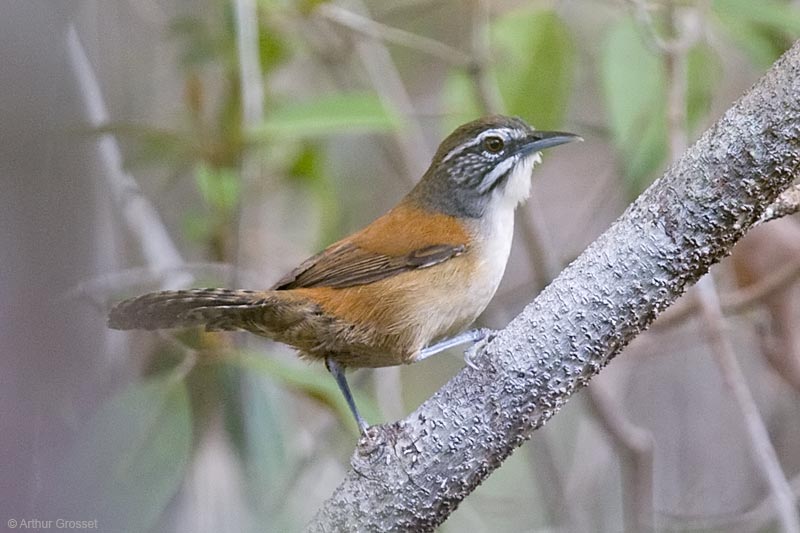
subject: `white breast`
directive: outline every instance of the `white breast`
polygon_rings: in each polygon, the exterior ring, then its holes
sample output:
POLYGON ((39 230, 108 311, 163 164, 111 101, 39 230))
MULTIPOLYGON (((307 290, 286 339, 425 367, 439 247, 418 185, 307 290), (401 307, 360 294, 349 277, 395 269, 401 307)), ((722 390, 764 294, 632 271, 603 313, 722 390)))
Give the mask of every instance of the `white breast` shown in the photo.
POLYGON ((519 162, 506 183, 496 189, 485 214, 474 226, 474 249, 469 252, 475 259, 469 285, 463 286, 464 278, 460 276, 450 279, 437 279, 424 287, 426 294, 425 312, 414 316, 425 318, 418 325, 420 346, 428 345, 431 341, 452 336, 470 325, 487 306, 495 294, 503 276, 510 253, 513 235, 515 206, 529 196, 532 167, 539 159, 539 155, 535 154, 519 162))
POLYGON ((474 293, 477 299, 483 302, 481 310, 486 306, 494 295, 502 279, 510 253, 514 230, 514 211, 518 204, 528 198, 530 192, 532 168, 541 161, 540 154, 537 152, 519 162, 513 170, 505 185, 497 188, 484 216, 480 223, 481 245, 479 273, 475 278, 474 293))

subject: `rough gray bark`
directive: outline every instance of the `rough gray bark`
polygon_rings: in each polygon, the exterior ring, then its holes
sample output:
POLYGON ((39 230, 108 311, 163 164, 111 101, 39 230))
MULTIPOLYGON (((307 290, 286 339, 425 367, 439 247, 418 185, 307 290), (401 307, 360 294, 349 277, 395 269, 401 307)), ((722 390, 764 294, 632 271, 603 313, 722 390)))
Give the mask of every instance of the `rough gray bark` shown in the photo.
POLYGON ((308 527, 312 531, 427 531, 442 523, 466 496, 556 412, 572 394, 583 386, 686 289, 725 256, 777 196, 792 183, 800 162, 800 46, 799 42, 709 130, 601 236, 492 341, 481 347, 475 359, 478 369, 466 367, 405 420, 371 429, 370 439, 362 439, 351 460, 352 470, 308 527))

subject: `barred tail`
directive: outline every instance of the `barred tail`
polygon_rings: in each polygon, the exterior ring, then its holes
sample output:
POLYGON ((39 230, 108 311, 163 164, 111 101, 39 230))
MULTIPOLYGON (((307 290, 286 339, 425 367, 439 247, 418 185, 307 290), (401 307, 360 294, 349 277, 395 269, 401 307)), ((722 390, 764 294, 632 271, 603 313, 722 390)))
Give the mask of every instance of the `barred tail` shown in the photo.
POLYGON ((266 293, 258 291, 206 288, 185 290, 154 292, 119 302, 109 313, 108 326, 116 330, 143 329, 147 330, 204 326, 209 330, 238 329, 242 327, 239 319, 244 311, 251 311, 264 305, 266 293))

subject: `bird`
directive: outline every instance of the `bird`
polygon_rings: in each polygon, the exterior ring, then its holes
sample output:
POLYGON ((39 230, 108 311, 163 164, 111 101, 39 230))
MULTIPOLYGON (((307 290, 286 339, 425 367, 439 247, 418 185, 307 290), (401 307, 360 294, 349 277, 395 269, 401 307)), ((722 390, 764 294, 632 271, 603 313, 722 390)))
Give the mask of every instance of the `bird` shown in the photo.
POLYGON ((153 292, 119 302, 109 311, 108 327, 122 330, 203 327, 209 331, 244 330, 294 347, 302 358, 323 361, 335 379, 363 435, 369 427, 357 409, 345 376, 345 369, 390 366, 417 362, 451 347, 484 339, 486 330, 467 329, 486 308, 500 284, 511 251, 515 208, 530 195, 532 170, 541 160, 541 150, 581 139, 577 134, 536 130, 518 117, 491 115, 461 125, 441 142, 426 173, 397 205, 359 231, 336 242, 306 260, 266 290, 207 288, 153 292))

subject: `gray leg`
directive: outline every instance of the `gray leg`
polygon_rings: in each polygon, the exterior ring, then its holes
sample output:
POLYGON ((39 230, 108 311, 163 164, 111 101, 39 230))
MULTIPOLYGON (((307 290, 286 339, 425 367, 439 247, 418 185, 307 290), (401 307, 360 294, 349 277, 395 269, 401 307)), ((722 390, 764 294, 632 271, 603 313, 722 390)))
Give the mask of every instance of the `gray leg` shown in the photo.
POLYGON ((470 342, 474 343, 484 339, 492 331, 487 328, 481 328, 483 329, 468 330, 452 338, 446 339, 426 348, 422 349, 415 361, 420 361, 447 349, 470 342))
POLYGON ((345 376, 344 369, 329 356, 326 360, 326 366, 335 379, 339 388, 343 395, 357 423, 362 434, 367 430, 368 425, 358 412, 357 408, 345 376))

